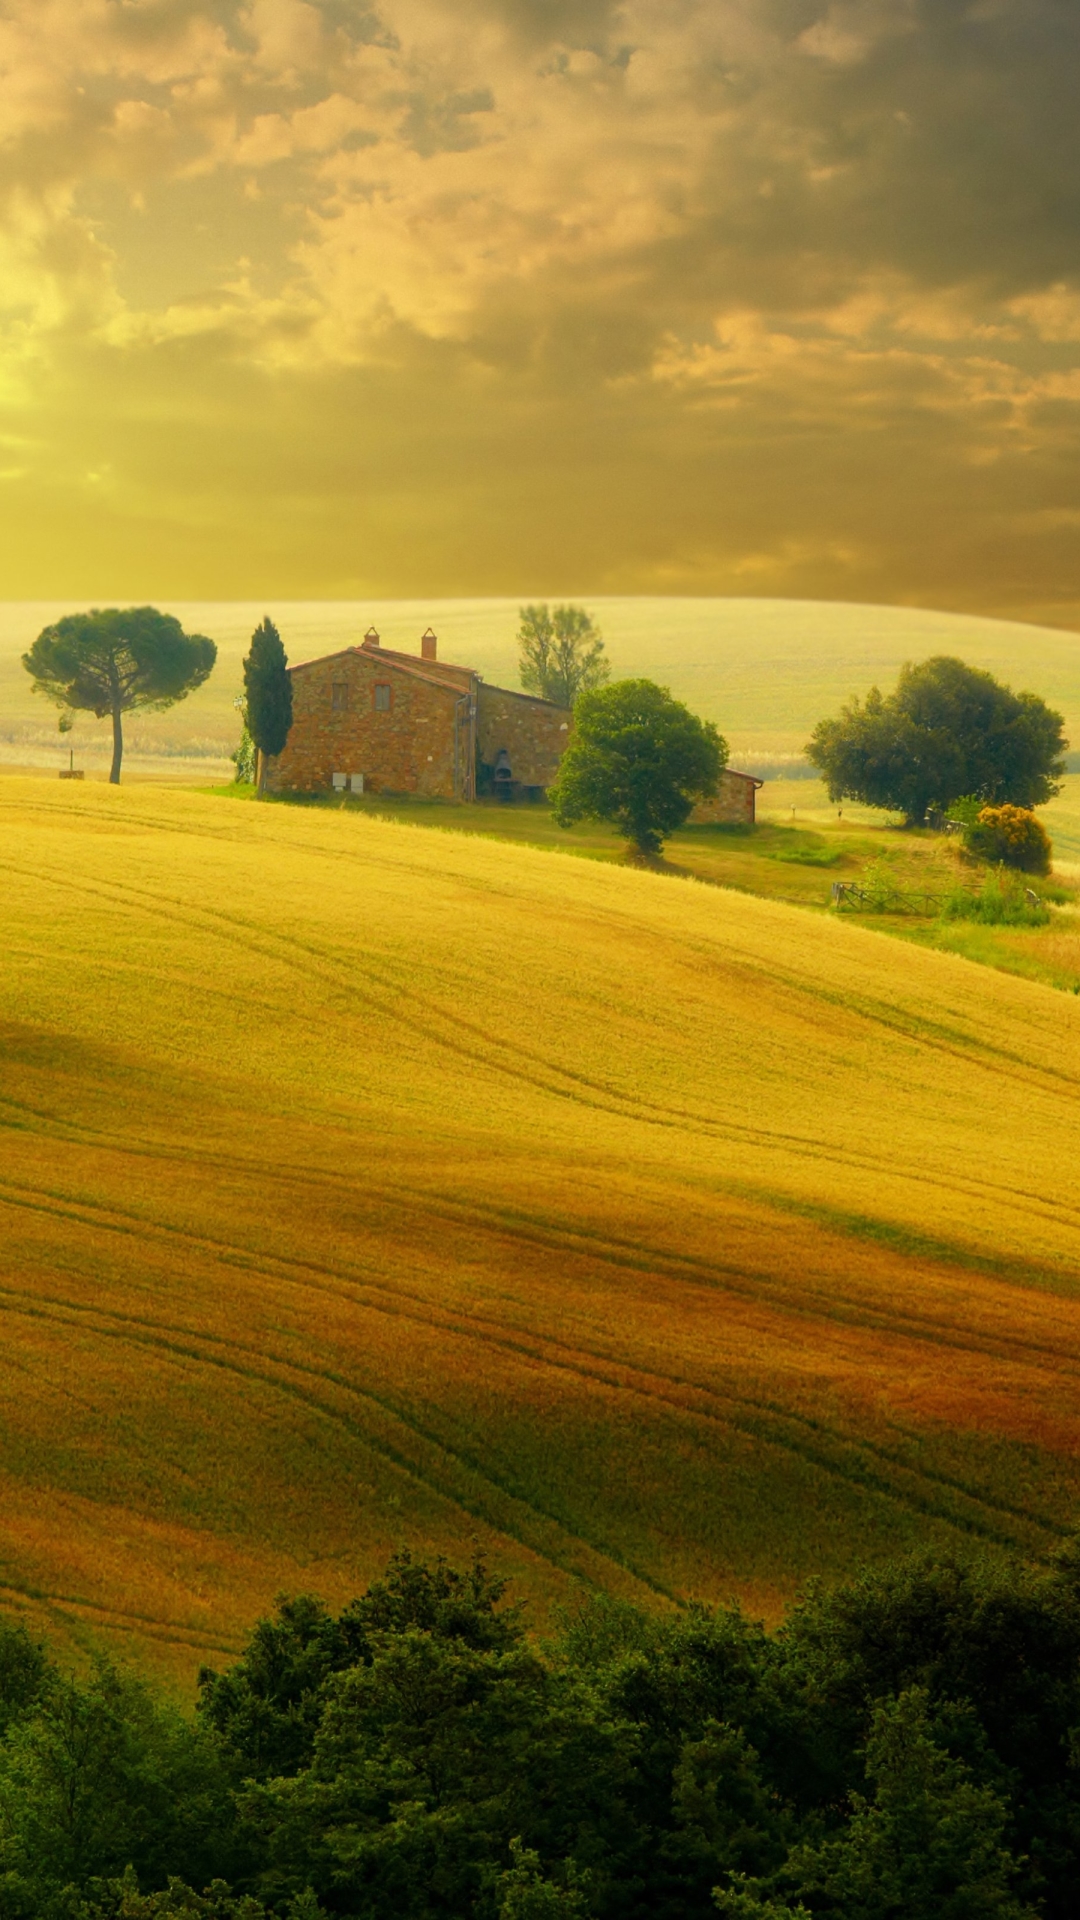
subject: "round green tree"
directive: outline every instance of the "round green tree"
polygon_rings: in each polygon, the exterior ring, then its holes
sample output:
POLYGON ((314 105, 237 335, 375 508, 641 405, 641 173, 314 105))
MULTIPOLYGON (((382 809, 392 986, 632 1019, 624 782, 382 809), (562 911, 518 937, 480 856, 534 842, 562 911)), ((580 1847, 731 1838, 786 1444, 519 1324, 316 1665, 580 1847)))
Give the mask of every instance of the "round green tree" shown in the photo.
POLYGON ((700 720, 666 690, 651 681, 637 678, 580 693, 576 706, 574 731, 551 792, 554 818, 566 828, 585 818, 612 823, 633 847, 645 854, 657 855, 665 839, 686 821, 696 800, 714 794, 727 759, 727 744, 712 723, 700 720))
POLYGON ((42 630, 22 662, 34 680, 34 687, 65 710, 83 710, 112 719, 113 747, 110 782, 119 784, 123 750, 123 714, 137 708, 163 710, 182 699, 207 679, 216 661, 216 644, 204 636, 186 634, 177 618, 148 607, 99 609, 64 617, 42 630))
POLYGON ((903 667, 896 690, 885 697, 873 687, 864 702, 853 698, 837 718, 820 721, 805 751, 821 771, 832 799, 852 798, 876 807, 902 812, 908 824, 922 824, 931 808, 943 809, 968 794, 990 804, 1009 803, 1028 808, 1044 803, 1060 790, 1057 777, 1064 771, 1063 719, 1032 692, 1015 693, 988 673, 947 655, 903 667))

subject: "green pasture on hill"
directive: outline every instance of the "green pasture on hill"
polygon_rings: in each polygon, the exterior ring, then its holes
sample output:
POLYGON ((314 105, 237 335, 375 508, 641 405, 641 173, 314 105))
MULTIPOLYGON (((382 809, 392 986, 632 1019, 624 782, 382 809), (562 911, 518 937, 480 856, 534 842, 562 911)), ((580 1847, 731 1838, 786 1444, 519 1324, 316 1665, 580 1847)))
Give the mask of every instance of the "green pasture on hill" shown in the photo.
MULTIPOLYGON (((811 729, 849 695, 893 680, 904 661, 952 652, 1019 688, 1030 688, 1060 708, 1080 749, 1080 638, 1072 633, 1004 621, 915 609, 783 600, 574 596, 585 600, 602 625, 614 674, 655 678, 727 733, 735 764, 801 755, 811 729)), ((401 602, 160 602, 192 631, 205 632, 220 646, 219 665, 207 685, 183 704, 162 714, 132 717, 128 731, 130 768, 189 775, 192 763, 220 761, 234 746, 238 727, 232 703, 241 686, 241 662, 252 631, 265 612, 275 618, 292 662, 356 643, 373 621, 387 644, 418 651, 419 635, 429 623, 437 629, 442 657, 472 666, 492 682, 517 686, 517 599, 401 602)), ((43 625, 71 607, 43 603, 0 603, 0 758, 56 761, 61 750, 51 709, 33 695, 19 659, 43 625)), ((73 737, 77 755, 88 768, 106 766, 108 724, 81 715, 73 737)))
MULTIPOLYGON (((801 780, 767 782, 759 795, 758 822, 750 829, 690 825, 672 836, 656 869, 673 878, 692 879, 819 911, 832 910, 834 882, 862 884, 875 872, 895 891, 896 899, 882 912, 846 904, 839 910, 862 925, 1067 990, 1080 990, 1080 867, 1071 856, 1080 852, 1080 775, 1067 776, 1063 794, 1042 813, 1062 855, 1051 880, 1034 882, 1034 889, 1050 903, 1049 920, 1039 927, 988 925, 944 916, 944 901, 957 889, 976 891, 987 877, 986 870, 966 861, 957 840, 926 830, 909 831, 876 809, 830 803, 821 782, 801 780)), ((469 806, 378 797, 322 796, 273 802, 289 810, 384 818, 445 832, 540 847, 608 863, 626 864, 626 846, 609 827, 584 824, 567 831, 557 826, 547 806, 490 802, 469 806)), ((218 791, 234 800, 254 802, 253 789, 232 787, 218 791)))

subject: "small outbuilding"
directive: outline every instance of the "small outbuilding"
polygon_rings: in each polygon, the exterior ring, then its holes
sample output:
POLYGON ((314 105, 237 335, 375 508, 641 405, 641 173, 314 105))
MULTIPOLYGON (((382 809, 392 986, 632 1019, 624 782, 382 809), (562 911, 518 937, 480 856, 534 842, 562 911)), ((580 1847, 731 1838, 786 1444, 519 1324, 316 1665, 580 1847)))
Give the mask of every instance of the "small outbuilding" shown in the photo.
POLYGON ((760 778, 725 767, 721 776, 716 795, 696 804, 690 816, 690 824, 754 825, 756 816, 756 793, 764 783, 760 778))

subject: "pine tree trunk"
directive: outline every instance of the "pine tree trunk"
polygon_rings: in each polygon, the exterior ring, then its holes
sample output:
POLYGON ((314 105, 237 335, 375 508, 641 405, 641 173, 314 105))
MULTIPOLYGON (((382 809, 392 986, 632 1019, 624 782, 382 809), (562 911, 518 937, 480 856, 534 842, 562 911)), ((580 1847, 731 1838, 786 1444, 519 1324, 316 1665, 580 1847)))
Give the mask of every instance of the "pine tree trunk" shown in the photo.
POLYGON ((261 749, 256 748, 256 785, 257 797, 261 798, 263 796, 266 773, 266 756, 261 749))
POLYGON ((109 780, 111 784, 119 784, 123 750, 122 715, 120 707, 115 705, 112 712, 113 753, 109 780))

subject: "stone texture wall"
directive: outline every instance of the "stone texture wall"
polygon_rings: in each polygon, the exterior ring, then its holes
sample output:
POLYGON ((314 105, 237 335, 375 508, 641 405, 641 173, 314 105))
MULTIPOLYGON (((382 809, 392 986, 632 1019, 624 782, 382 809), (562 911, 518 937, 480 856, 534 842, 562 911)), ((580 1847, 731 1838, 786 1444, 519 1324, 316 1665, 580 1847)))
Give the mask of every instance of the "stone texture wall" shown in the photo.
POLYGON ((364 775, 365 791, 471 798, 474 725, 457 687, 427 679, 380 654, 378 649, 356 648, 293 668, 293 724, 283 753, 269 762, 266 784, 270 792, 316 792, 332 788, 334 774, 364 775), (375 705, 376 686, 390 686, 390 710, 381 712, 375 705), (334 686, 344 687, 344 705, 334 708, 334 686))
POLYGON ((480 761, 492 767, 500 751, 505 749, 509 759, 514 786, 546 788, 552 784, 570 735, 572 719, 570 711, 538 698, 481 684, 478 691, 477 722, 477 750, 480 761))
POLYGON ((726 769, 721 776, 716 797, 697 802, 689 818, 689 824, 753 824, 755 820, 755 807, 757 782, 750 776, 726 769))

